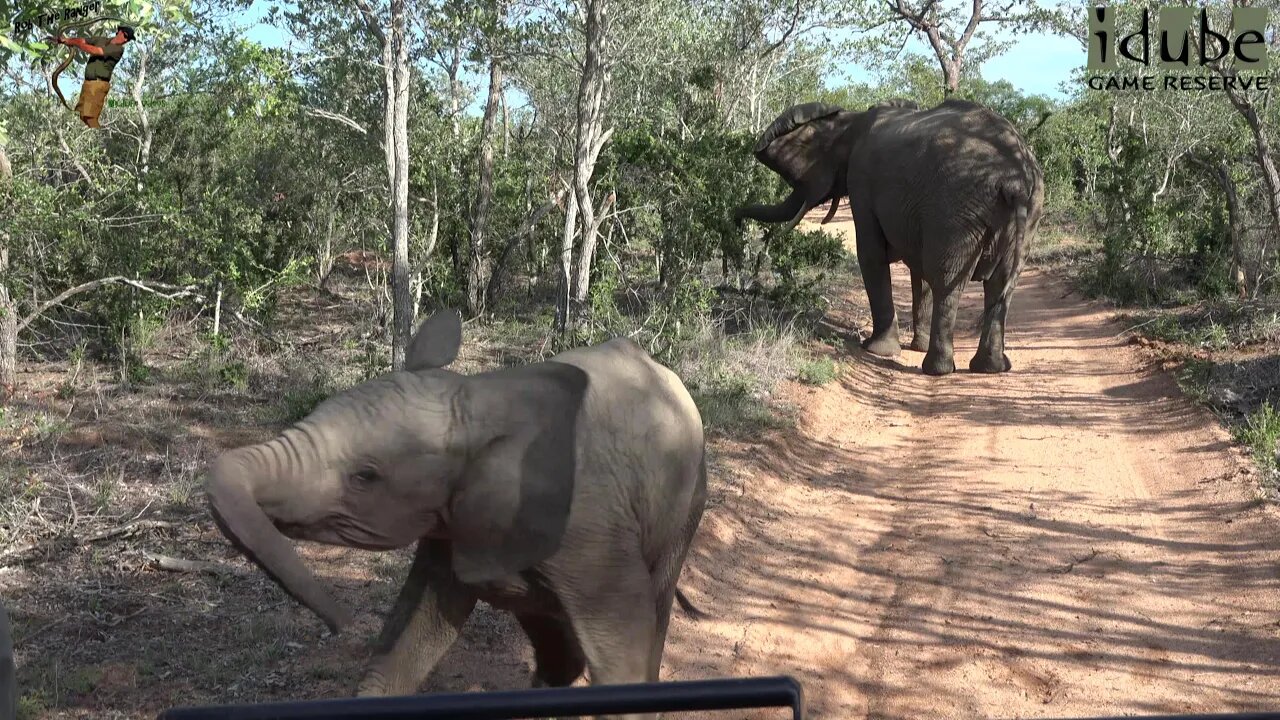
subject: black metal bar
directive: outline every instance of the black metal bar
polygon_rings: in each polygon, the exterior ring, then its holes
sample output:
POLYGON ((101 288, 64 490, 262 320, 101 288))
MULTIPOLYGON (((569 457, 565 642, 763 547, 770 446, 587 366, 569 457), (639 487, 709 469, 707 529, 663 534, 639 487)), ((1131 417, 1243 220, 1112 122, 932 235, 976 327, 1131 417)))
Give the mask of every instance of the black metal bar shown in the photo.
POLYGON ((1241 713, 1197 714, 1173 715, 1144 715, 1122 716, 1108 716, 1070 719, 1064 718, 1058 720, 1280 720, 1280 712, 1243 712, 1241 713))
POLYGON ((426 720, 449 718, 456 720, 494 720, 687 711, 705 711, 776 707, 792 709, 793 720, 803 720, 803 692, 799 683, 789 676, 536 689, 478 693, 440 693, 409 696, 282 702, 253 705, 231 705, 169 709, 158 716, 158 720, 426 720))

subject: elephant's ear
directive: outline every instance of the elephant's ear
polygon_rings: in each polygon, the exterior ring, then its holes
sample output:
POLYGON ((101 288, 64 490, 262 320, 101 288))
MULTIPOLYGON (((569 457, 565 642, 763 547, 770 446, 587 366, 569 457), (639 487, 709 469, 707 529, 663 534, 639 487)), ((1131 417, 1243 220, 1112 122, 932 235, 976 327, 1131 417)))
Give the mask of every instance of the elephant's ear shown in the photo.
POLYGON ((460 348, 462 327, 460 315, 456 310, 446 308, 436 312, 421 323, 410 343, 406 353, 404 369, 411 371, 444 367, 451 363, 456 357, 460 348))
POLYGON ((837 114, 842 111, 841 107, 818 102, 812 102, 792 106, 782 113, 762 133, 753 149, 753 153, 760 154, 776 139, 785 135, 804 125, 819 119, 837 114))
POLYGON ((588 376, 576 366, 550 361, 468 377, 464 382, 460 402, 468 437, 470 458, 461 483, 451 500, 449 525, 455 575, 465 583, 494 581, 532 566, 558 551, 567 524, 574 490, 579 411, 588 386, 588 376))

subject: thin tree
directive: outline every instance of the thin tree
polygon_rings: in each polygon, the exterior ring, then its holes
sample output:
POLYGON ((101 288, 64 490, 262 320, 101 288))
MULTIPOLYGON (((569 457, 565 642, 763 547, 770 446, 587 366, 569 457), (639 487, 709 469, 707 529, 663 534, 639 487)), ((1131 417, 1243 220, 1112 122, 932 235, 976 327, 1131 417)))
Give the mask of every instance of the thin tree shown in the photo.
POLYGON ((403 365, 415 314, 408 256, 409 238, 409 161, 407 124, 410 85, 405 6, 405 0, 390 0, 390 32, 385 32, 377 14, 366 0, 353 0, 361 12, 370 33, 380 42, 384 76, 384 147, 390 196, 393 257, 391 281, 393 305, 392 314, 392 369, 400 369, 403 365))
POLYGON ((948 97, 957 92, 968 52, 981 24, 1019 22, 1026 18, 1028 13, 1012 14, 1015 7, 1024 4, 1016 0, 1008 0, 992 7, 983 0, 972 0, 967 20, 960 11, 942 9, 940 0, 888 0, 886 4, 890 17, 905 22, 914 34, 924 37, 934 52, 942 71, 944 95, 948 97))

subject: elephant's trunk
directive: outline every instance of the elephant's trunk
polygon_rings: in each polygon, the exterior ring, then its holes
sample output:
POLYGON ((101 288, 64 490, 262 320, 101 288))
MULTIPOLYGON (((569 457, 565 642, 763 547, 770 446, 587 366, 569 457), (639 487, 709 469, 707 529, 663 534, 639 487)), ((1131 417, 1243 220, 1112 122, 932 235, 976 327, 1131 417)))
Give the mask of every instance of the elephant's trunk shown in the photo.
POLYGON ((755 204, 740 207, 735 210, 735 220, 742 218, 752 219, 762 223, 783 223, 795 219, 797 215, 801 216, 809 209, 802 194, 798 191, 793 191, 781 202, 770 205, 755 204))
POLYGON ((263 510, 255 496, 255 489, 263 482, 280 481, 262 470, 263 458, 253 453, 260 447, 229 452, 216 460, 211 470, 207 492, 215 522, 226 537, 290 595, 317 614, 335 634, 353 621, 350 613, 335 600, 301 561, 291 541, 276 528, 263 510))

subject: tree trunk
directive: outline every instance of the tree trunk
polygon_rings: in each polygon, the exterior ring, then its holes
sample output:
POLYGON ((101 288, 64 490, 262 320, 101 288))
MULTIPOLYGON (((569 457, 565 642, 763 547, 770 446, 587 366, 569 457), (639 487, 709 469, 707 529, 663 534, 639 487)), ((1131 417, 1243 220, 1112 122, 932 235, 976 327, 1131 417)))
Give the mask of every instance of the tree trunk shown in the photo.
MULTIPOLYGON (((11 395, 16 382, 17 326, 17 307, 10 293, 8 276, 10 235, 7 231, 0 230, 0 402, 6 401, 11 395)), ((0 148, 0 200, 7 203, 10 184, 12 180, 12 168, 2 145, 0 148)))
POLYGON ((221 310, 224 291, 221 283, 218 283, 215 301, 212 336, 216 337, 221 334, 221 310))
POLYGON ((490 271, 490 260, 487 253, 486 238, 489 212, 493 191, 493 153, 495 120, 499 110, 502 82, 502 72, 499 59, 495 56, 490 59, 489 89, 482 122, 478 162, 478 181, 468 257, 467 294, 467 310, 470 317, 483 313, 486 296, 486 286, 490 271))
MULTIPOLYGON (((1263 123, 1259 116, 1251 98, 1242 90, 1226 81, 1235 81, 1237 74, 1234 68, 1224 68, 1220 62, 1214 62, 1209 66, 1224 79, 1224 90, 1230 102, 1247 123, 1254 140, 1255 155, 1265 183, 1269 217, 1272 234, 1280 233, 1280 173, 1277 169, 1267 133, 1263 123)), ((1190 40, 1200 42, 1199 34, 1191 33, 1190 40)))
MULTIPOLYGON (((10 294, 8 280, 9 260, 8 235, 0 233, 0 240, 6 244, 0 248, 0 402, 7 401, 12 394, 16 383, 16 366, 18 323, 16 304, 10 294)), ((4 177, 8 161, 0 150, 0 182, 4 182, 4 177)))
POLYGON ((606 80, 606 72, 601 55, 604 38, 607 32, 606 0, 587 0, 585 29, 586 46, 577 104, 577 139, 575 147, 574 192, 578 211, 582 217, 582 249, 579 259, 576 277, 572 274, 565 278, 570 284, 567 294, 571 302, 571 315, 574 310, 572 303, 584 301, 589 291, 590 265, 597 241, 600 224, 590 194, 589 185, 599 154, 609 135, 603 131, 603 103, 606 80))
MULTIPOLYGON (((462 51, 460 46, 454 48, 448 72, 451 130, 454 140, 460 139, 460 119, 462 86, 459 77, 462 59, 462 51)), ((456 167, 456 163, 452 163, 450 167, 456 167)))
POLYGON ((558 272, 559 278, 556 311, 556 328, 562 338, 570 333, 573 325, 570 306, 573 247, 578 215, 577 193, 569 193, 562 235, 558 272))
MULTIPOLYGON (((448 71, 451 133, 454 141, 454 150, 458 147, 461 139, 461 131, 460 122, 462 87, 459 77, 462 59, 462 51, 460 46, 455 46, 448 71)), ((459 250, 458 233, 450 232, 447 236, 449 254, 454 278, 462 278, 462 254, 459 250)), ((456 151, 450 151, 449 156, 449 169, 451 178, 458 178, 460 174, 456 151)))
POLYGON ((1256 158, 1262 173, 1265 186, 1272 233, 1280 233, 1280 171, 1278 171, 1265 127, 1251 101, 1240 90, 1229 88, 1227 94, 1233 105, 1246 121, 1251 131, 1254 141, 1256 158))
POLYGON ((959 83, 959 64, 951 61, 945 58, 940 58, 944 79, 944 98, 950 98, 957 92, 959 83))
POLYGON ((393 121, 389 133, 392 141, 389 145, 391 175, 393 246, 392 275, 391 280, 393 300, 392 339, 392 369, 402 369, 412 330, 413 308, 408 254, 409 236, 408 183, 409 163, 407 122, 407 111, 409 99, 409 69, 405 9, 405 0, 392 0, 390 41, 392 52, 383 54, 394 55, 394 62, 389 77, 387 119, 393 121))
POLYGON ((502 133, 501 137, 502 141, 502 156, 505 161, 509 156, 510 121, 509 110, 504 94, 500 94, 499 98, 501 105, 502 127, 502 133))
POLYGON ((1250 284, 1244 269, 1244 254, 1242 245, 1244 240, 1242 229, 1243 218, 1240 212, 1238 194, 1234 180, 1231 175, 1230 168, 1226 162, 1220 162, 1214 168, 1227 200, 1230 230, 1232 260, 1231 261, 1230 276, 1240 298, 1245 298, 1249 296, 1250 284))
POLYGON ((579 259, 576 278, 574 284, 574 299, 579 303, 585 302, 588 296, 590 288, 590 274, 600 234, 599 229, 616 199, 616 194, 611 192, 594 218, 589 227, 584 228, 583 241, 579 254, 579 259))
POLYGON ((429 276, 429 267, 433 253, 438 244, 440 212, 439 208, 438 181, 433 176, 431 194, 431 217, 427 240, 417 260, 418 269, 415 275, 413 283, 414 291, 413 296, 414 322, 417 323, 417 314, 422 306, 425 284, 429 276))
POLYGON ((143 88, 146 76, 148 53, 143 52, 138 62, 131 94, 139 115, 139 175, 136 186, 140 193, 143 189, 143 178, 149 174, 149 167, 154 135, 154 130, 149 120, 149 114, 143 101, 143 88))
POLYGON ((432 183, 432 193, 431 197, 432 209, 431 224, 423 259, 424 263, 430 258, 438 244, 439 232, 439 222, 440 218, 438 184, 437 180, 433 176, 432 183))
MULTIPOLYGON (((394 129, 395 125, 395 93, 396 83, 394 62, 395 58, 393 37, 389 35, 383 35, 382 60, 384 71, 384 136, 383 140, 384 156, 387 173, 389 199, 394 195, 396 166, 395 139, 394 129)), ((392 200, 389 204, 395 204, 392 200)))
POLYGON ((317 268, 318 276, 318 286, 321 291, 327 291, 327 285, 330 279, 335 263, 335 256, 333 250, 335 211, 334 207, 328 207, 323 247, 318 258, 317 268))

